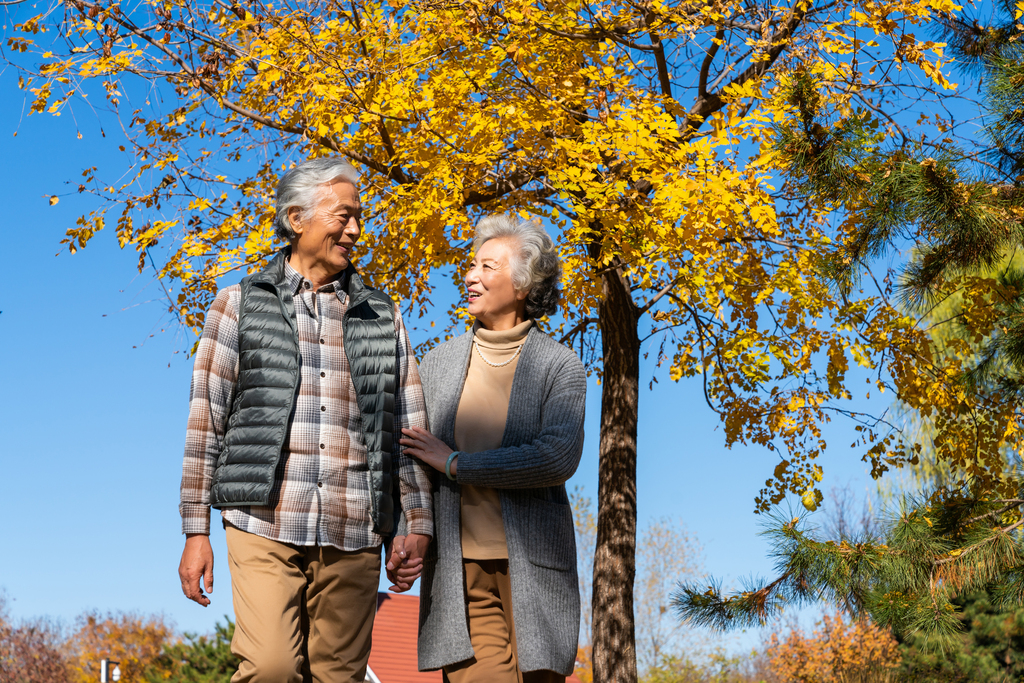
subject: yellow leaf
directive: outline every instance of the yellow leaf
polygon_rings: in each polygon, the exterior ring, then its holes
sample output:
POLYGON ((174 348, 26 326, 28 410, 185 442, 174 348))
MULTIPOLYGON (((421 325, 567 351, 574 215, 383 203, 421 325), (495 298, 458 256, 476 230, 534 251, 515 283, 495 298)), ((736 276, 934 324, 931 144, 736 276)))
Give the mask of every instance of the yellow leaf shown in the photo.
POLYGON ((816 511, 823 498, 821 492, 813 488, 809 488, 801 497, 801 501, 805 508, 810 511, 816 511))

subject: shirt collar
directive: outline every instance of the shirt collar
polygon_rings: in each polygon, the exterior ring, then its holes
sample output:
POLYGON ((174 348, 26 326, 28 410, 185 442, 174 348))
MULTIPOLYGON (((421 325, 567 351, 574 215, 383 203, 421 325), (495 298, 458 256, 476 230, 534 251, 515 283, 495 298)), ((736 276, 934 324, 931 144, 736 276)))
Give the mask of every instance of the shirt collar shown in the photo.
MULTIPOLYGON (((285 279, 288 287, 293 295, 298 294, 304 291, 312 291, 312 283, 301 275, 286 260, 284 265, 285 269, 285 279)), ((337 294, 344 295, 347 278, 348 268, 340 273, 333 281, 324 286, 328 287, 332 287, 337 294)))

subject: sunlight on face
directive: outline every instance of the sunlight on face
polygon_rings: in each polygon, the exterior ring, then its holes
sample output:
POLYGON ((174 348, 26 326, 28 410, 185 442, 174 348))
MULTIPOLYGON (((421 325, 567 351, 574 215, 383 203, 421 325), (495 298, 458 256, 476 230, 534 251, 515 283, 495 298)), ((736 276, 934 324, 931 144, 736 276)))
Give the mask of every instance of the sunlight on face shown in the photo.
POLYGON ((515 245, 511 239, 506 238, 490 239, 482 245, 476 254, 464 278, 467 291, 466 298, 468 310, 486 329, 508 329, 515 325, 516 321, 523 318, 524 301, 528 291, 517 292, 513 284, 511 267, 510 263, 515 245))
POLYGON ((330 184, 325 190, 310 220, 303 221, 298 210, 288 215, 298 238, 293 245, 293 254, 305 265, 307 270, 314 269, 330 275, 337 274, 348 267, 354 246, 361 235, 361 205, 357 189, 351 182, 338 180, 330 184))

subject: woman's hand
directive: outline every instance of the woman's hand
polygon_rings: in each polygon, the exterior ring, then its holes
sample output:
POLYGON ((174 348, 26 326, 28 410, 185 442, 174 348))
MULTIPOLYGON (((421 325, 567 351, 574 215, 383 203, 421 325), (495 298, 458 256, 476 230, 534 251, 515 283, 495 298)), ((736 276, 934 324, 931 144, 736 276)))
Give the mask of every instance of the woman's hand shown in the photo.
MULTIPOLYGON (((416 426, 402 429, 403 437, 400 441, 404 448, 405 453, 415 457, 438 471, 444 473, 447 460, 453 450, 426 430, 420 427, 416 426)), ((458 458, 453 460, 450 469, 452 476, 456 476, 458 458)))
POLYGON ((431 540, 430 536, 415 534, 410 534, 406 536, 396 536, 392 541, 390 553, 385 566, 387 577, 393 583, 389 590, 396 593, 404 592, 410 589, 415 581, 421 576, 426 552, 431 540))

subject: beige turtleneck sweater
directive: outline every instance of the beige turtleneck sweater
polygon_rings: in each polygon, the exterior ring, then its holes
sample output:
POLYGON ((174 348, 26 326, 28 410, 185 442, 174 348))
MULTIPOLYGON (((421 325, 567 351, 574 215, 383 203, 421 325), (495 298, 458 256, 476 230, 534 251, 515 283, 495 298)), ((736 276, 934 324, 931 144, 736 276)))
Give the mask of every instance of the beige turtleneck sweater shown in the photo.
MULTIPOLYGON (((533 321, 528 320, 508 330, 497 332, 484 329, 477 323, 474 327, 474 346, 456 417, 455 428, 455 442, 457 450, 470 453, 500 448, 503 438, 513 380, 519 357, 516 352, 525 341, 533 321), (500 367, 494 367, 485 361, 495 364, 510 362, 500 367)), ((488 487, 461 485, 461 530, 463 558, 476 560, 507 559, 508 554, 498 490, 488 487)))

